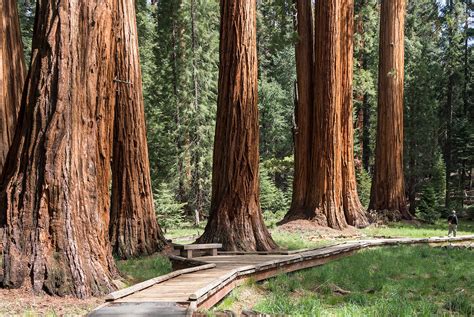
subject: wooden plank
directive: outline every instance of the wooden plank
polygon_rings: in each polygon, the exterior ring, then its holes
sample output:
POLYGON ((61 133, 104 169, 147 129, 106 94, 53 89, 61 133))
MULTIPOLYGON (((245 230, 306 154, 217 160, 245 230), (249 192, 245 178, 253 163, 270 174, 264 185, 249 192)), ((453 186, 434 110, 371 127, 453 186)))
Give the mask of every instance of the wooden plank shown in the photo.
POLYGON ((211 263, 204 265, 185 269, 172 272, 168 274, 151 279, 137 284, 132 286, 109 294, 105 299, 107 301, 112 301, 143 290, 152 286, 183 274, 186 274, 198 271, 210 269, 216 267, 217 264, 211 263))
POLYGON ((238 271, 236 270, 232 270, 223 276, 215 280, 204 287, 199 289, 189 296, 189 300, 195 301, 202 297, 208 293, 215 288, 218 287, 222 285, 223 287, 224 282, 233 278, 237 276, 238 271))

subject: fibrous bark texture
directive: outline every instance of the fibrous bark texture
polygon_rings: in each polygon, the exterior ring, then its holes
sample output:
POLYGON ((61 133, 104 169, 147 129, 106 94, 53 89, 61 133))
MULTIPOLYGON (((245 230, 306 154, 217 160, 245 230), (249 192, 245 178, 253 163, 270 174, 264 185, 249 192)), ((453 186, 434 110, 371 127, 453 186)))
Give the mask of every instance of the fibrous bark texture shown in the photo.
MULTIPOLYGON (((343 230, 348 225, 363 226, 368 223, 357 193, 354 167, 352 113, 352 72, 353 30, 353 2, 349 0, 336 0, 334 1, 318 1, 316 5, 315 22, 314 65, 313 89, 313 103, 309 112, 311 124, 309 140, 309 153, 305 154, 309 165, 304 172, 299 170, 302 165, 295 160, 295 174, 306 173, 306 190, 303 204, 296 202, 299 208, 292 208, 282 222, 286 222, 298 219, 306 219, 311 220, 321 225, 343 230)), ((304 75, 304 70, 312 69, 312 64, 308 64, 309 58, 305 67, 298 68, 298 78, 304 75)), ((301 145, 297 141, 295 153, 302 153, 301 145)))
POLYGON ((407 208, 404 186, 403 165, 403 105, 404 63, 404 34, 405 0, 383 0, 381 6, 379 62, 378 107, 378 117, 376 145, 375 168, 371 193, 370 210, 397 212, 404 218, 411 218, 407 208))
POLYGON ((4 276, 3 285, 7 287, 29 287, 38 292, 44 291, 50 294, 62 295, 71 294, 81 298, 106 293, 114 289, 112 278, 115 271, 108 234, 110 169, 103 167, 110 164, 110 140, 114 101, 110 92, 115 90, 113 79, 113 54, 112 15, 115 9, 112 0, 91 0, 87 1, 63 0, 57 1, 43 0, 37 2, 37 9, 31 65, 24 91, 17 132, 6 164, 0 199, 0 209, 6 210, 6 242, 4 248, 4 276))
POLYGON ((357 190, 357 184, 355 175, 354 150, 353 107, 353 64, 354 12, 354 0, 342 0, 342 4, 341 37, 341 53, 342 81, 342 107, 341 111, 342 127, 342 167, 343 189, 343 205, 346 219, 348 224, 354 226, 363 227, 369 224, 363 207, 360 201, 357 190))
POLYGON ((0 175, 1 175, 6 158, 13 139, 20 107, 21 96, 26 74, 24 56, 20 30, 19 19, 17 8, 16 1, 12 0, 2 0, 0 3, 0 175))
POLYGON ((114 129, 113 157, 112 172, 112 198, 110 226, 110 237, 114 253, 121 258, 127 258, 151 254, 162 249, 166 242, 158 225, 154 209, 148 155, 141 74, 139 57, 135 7, 135 2, 131 0, 119 0, 115 16, 117 28, 115 32, 116 48, 116 63, 115 80, 117 88, 114 129))
POLYGON ((329 227, 341 229, 348 225, 344 215, 342 185, 342 123, 341 119, 342 105, 342 77, 341 38, 342 0, 334 1, 320 1, 316 2, 315 24, 315 81, 315 114, 314 119, 315 123, 314 136, 317 142, 313 149, 313 162, 314 182, 311 189, 311 193, 308 198, 309 204, 314 211, 318 222, 329 227))
POLYGON ((220 68, 218 92, 218 104, 213 163, 213 183, 210 216, 204 233, 197 241, 201 243, 214 242, 222 243, 225 250, 269 250, 277 248, 264 224, 259 201, 259 139, 257 93, 257 60, 256 37, 256 0, 221 0, 220 61, 220 68))
POLYGON ((305 201, 310 182, 309 176, 311 168, 310 165, 311 159, 313 104, 313 31, 312 6, 311 1, 305 0, 295 0, 297 13, 296 28, 298 35, 298 39, 295 50, 296 56, 297 80, 297 99, 295 113, 296 125, 294 133, 295 148, 294 151, 295 170, 293 184, 293 191, 292 204, 290 209, 290 213, 297 213, 305 210, 305 201))

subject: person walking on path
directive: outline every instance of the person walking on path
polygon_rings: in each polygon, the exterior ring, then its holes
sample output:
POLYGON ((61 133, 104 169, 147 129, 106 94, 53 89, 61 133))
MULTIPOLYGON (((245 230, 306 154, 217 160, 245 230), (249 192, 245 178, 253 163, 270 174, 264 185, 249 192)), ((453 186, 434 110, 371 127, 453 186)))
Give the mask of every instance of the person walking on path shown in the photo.
POLYGON ((450 237, 452 233, 454 238, 455 236, 456 238, 457 231, 458 219, 455 210, 452 210, 452 214, 448 217, 448 228, 449 226, 448 237, 450 237))

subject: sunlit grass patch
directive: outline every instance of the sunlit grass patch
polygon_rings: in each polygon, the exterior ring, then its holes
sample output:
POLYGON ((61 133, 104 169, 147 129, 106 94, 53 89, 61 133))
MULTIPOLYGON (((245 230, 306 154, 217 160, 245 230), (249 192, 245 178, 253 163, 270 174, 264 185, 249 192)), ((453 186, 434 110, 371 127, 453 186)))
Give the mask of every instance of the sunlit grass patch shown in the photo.
MULTIPOLYGON (((391 223, 386 226, 376 227, 371 227, 361 230, 366 234, 370 236, 378 236, 401 237, 424 237, 447 236, 448 230, 448 222, 441 220, 434 224, 422 224, 398 222, 396 223, 391 223)), ((474 234, 474 222, 461 219, 458 229, 458 235, 467 235, 474 234)))

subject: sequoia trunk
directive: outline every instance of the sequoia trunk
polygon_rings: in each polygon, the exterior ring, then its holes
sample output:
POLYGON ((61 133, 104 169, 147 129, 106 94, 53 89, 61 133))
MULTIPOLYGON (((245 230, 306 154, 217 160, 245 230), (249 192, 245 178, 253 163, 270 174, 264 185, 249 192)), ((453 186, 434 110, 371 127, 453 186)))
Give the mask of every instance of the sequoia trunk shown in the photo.
POLYGON ((293 184, 293 191, 292 204, 288 216, 294 217, 298 217, 298 214, 305 211, 305 201, 309 184, 309 178, 311 154, 313 100, 313 35, 312 6, 311 1, 305 0, 296 0, 297 17, 296 22, 296 28, 298 35, 298 40, 295 51, 296 55, 297 91, 297 98, 295 114, 296 127, 294 133, 295 147, 294 154, 295 170, 293 184))
POLYGON ((0 199, 0 209, 6 210, 6 239, 4 249, 4 276, 3 285, 7 287, 28 287, 38 292, 44 291, 50 294, 63 295, 70 294, 80 297, 104 294, 113 289, 112 278, 115 268, 108 237, 109 204, 108 191, 110 172, 104 167, 110 164, 110 123, 113 119, 113 101, 110 92, 115 90, 113 79, 113 58, 112 14, 115 8, 112 0, 58 1, 45 0, 37 2, 37 12, 31 65, 24 91, 17 132, 6 164, 0 199))
POLYGON ((342 85, 341 91, 342 95, 342 107, 341 111, 342 127, 342 168, 343 190, 343 205, 347 223, 352 226, 363 227, 368 225, 364 209, 359 199, 355 174, 354 153, 353 104, 353 98, 352 94, 353 88, 353 39, 354 33, 353 29, 354 21, 354 0, 342 0, 341 37, 341 53, 340 53, 342 72, 342 77, 341 81, 342 85))
POLYGON ((403 164, 403 113, 404 57, 404 34, 405 0, 383 0, 381 6, 379 62, 378 109, 378 118, 376 144, 375 167, 371 193, 370 209, 380 211, 387 211, 399 213, 404 218, 412 218, 407 209, 404 187, 403 164))
POLYGON ((315 25, 315 80, 315 114, 313 118, 315 125, 313 139, 315 144, 312 149, 312 165, 313 180, 311 188, 311 193, 308 197, 308 204, 314 212, 315 221, 322 225, 340 229, 347 227, 343 203, 343 180, 342 157, 343 153, 342 134, 342 70, 342 52, 341 48, 343 36, 342 31, 342 0, 320 1, 316 2, 315 25))
MULTIPOLYGON (((298 115, 303 115, 302 122, 307 125, 303 135, 307 143, 297 141, 295 145, 295 191, 292 207, 282 222, 288 222, 298 219, 307 219, 321 225, 343 230, 347 225, 362 226, 367 225, 367 218, 358 197, 354 163, 353 144, 352 99, 352 85, 353 17, 353 0, 337 0, 335 1, 320 1, 316 2, 315 17, 314 62, 313 64, 311 49, 306 47, 296 53, 299 60, 297 72, 299 81, 303 77, 304 91, 298 91, 301 100, 310 102, 303 107, 300 101, 298 105, 298 115), (308 76, 308 69, 312 69, 315 75, 308 76), (303 65, 299 65, 301 58, 305 58, 303 65), (302 187, 300 182, 306 182, 302 187)), ((310 7, 310 1, 301 1, 298 8, 304 12, 310 7)), ((306 40, 311 40, 310 35, 305 35, 306 40)), ((300 35, 308 32, 299 30, 300 35)), ((311 29, 310 22, 305 25, 311 29)), ((310 20, 310 14, 305 17, 310 20)))
POLYGON ((277 247, 264 224, 259 201, 259 139, 257 93, 257 60, 256 37, 256 0, 221 0, 220 61, 220 68, 218 92, 218 103, 213 163, 212 197, 210 215, 204 234, 197 241, 201 243, 216 242, 222 243, 225 250, 270 250, 277 247))
POLYGON ((147 145, 141 72, 139 57, 137 31, 135 11, 135 2, 131 0, 117 0, 118 7, 115 13, 117 29, 115 33, 116 41, 116 63, 115 80, 117 87, 114 129, 112 176, 112 197, 110 229, 110 237, 114 253, 121 258, 127 258, 151 254, 162 249, 166 242, 157 223, 153 202, 147 145))
POLYGON ((3 167, 10 147, 12 143, 20 107, 22 91, 25 79, 25 63, 16 1, 12 0, 2 0, 0 3, 0 174, 2 173, 3 167))

